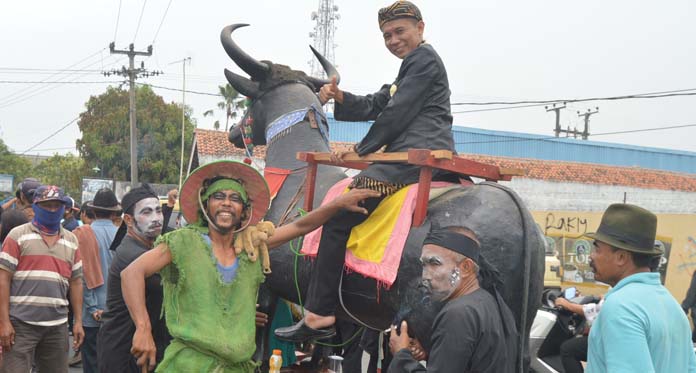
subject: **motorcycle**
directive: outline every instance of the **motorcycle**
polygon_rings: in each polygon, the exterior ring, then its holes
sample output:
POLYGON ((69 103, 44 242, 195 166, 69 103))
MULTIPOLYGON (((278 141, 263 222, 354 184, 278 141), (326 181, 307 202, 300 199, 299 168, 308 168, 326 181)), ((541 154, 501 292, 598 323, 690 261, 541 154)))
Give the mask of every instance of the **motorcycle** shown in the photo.
POLYGON ((547 289, 542 296, 542 307, 538 310, 532 325, 529 344, 531 356, 530 371, 538 373, 559 373, 564 372, 560 355, 560 347, 562 343, 583 333, 585 329, 585 320, 583 316, 555 307, 555 301, 558 297, 562 297, 573 303, 579 304, 598 303, 600 298, 589 296, 577 296, 576 288, 569 288, 563 291, 555 289, 547 289))

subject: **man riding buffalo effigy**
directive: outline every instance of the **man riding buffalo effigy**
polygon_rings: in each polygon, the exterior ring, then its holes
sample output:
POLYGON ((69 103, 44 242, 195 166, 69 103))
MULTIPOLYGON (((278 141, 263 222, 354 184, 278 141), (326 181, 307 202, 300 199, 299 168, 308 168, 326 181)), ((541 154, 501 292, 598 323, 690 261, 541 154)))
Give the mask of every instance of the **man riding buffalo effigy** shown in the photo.
MULTIPOLYGON (((384 152, 404 152, 411 148, 442 149, 454 151, 449 85, 445 66, 434 48, 424 40, 423 35, 425 25, 419 9, 410 1, 399 1, 378 11, 379 26, 387 49, 396 57, 403 60, 394 84, 387 84, 372 95, 359 96, 338 89, 335 78, 320 89, 319 96, 322 103, 334 98, 336 119, 350 121, 374 121, 367 134, 352 150, 362 156, 379 150, 384 147, 384 152)), ((367 219, 366 215, 344 211, 334 216, 324 225, 317 258, 316 269, 312 273, 305 307, 307 311, 303 320, 291 327, 276 329, 275 334, 282 339, 296 342, 328 337, 334 334, 335 310, 338 302, 337 291, 343 270, 346 245, 351 229, 367 219)), ((349 188, 366 188, 380 192, 380 196, 366 200, 364 206, 371 214, 383 199, 409 184, 417 183, 419 175, 419 167, 414 165, 387 163, 373 163, 354 178, 349 188)), ((441 170, 433 170, 433 180, 458 182, 458 177, 441 170)), ((340 159, 347 153, 335 153, 333 158, 340 159)))

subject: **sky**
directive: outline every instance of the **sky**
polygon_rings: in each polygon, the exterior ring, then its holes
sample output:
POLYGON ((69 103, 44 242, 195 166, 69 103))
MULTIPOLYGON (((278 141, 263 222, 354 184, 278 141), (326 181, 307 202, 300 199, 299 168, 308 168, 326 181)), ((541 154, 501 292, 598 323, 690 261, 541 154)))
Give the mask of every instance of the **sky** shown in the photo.
MULTIPOLYGON (((186 69, 186 90, 215 94, 224 82, 224 67, 243 74, 224 53, 219 40, 220 29, 231 23, 248 23, 252 26, 235 31, 234 38, 248 54, 310 72, 311 13, 318 8, 319 0, 270 1, 96 0, 47 1, 6 1, 0 9, 0 38, 3 46, 0 61, 0 137, 14 152, 45 155, 75 153, 75 141, 81 136, 75 120, 84 109, 88 98, 104 92, 108 84, 121 78, 102 76, 100 72, 127 65, 127 56, 109 54, 108 44, 114 40, 117 49, 126 49, 131 42, 140 51, 153 44, 153 56, 136 58, 136 65, 143 61, 147 69, 163 71, 163 75, 142 79, 138 82, 176 89, 183 88, 182 58, 192 58, 186 69)), ((510 109, 510 105, 457 105, 471 103, 577 99, 663 92, 696 93, 696 22, 696 2, 688 0, 642 1, 615 0, 555 1, 469 1, 415 0, 421 9, 426 24, 425 37, 440 54, 448 70, 455 125, 553 136, 555 117, 543 105, 510 109)), ((583 120, 577 113, 598 107, 599 112, 590 117, 591 140, 696 152, 696 96, 569 103, 561 113, 561 126, 582 129, 583 120), (614 134, 608 133, 687 125, 665 130, 614 134)), ((360 94, 369 94, 396 77, 400 61, 386 50, 377 23, 377 10, 389 1, 356 1, 334 0, 341 18, 336 22, 335 53, 342 89, 360 94)), ((185 97, 199 128, 212 129, 215 119, 225 123, 222 111, 211 117, 202 117, 204 111, 216 108, 219 97, 188 92, 185 97)), ((152 88, 168 102, 182 102, 182 91, 152 88)))

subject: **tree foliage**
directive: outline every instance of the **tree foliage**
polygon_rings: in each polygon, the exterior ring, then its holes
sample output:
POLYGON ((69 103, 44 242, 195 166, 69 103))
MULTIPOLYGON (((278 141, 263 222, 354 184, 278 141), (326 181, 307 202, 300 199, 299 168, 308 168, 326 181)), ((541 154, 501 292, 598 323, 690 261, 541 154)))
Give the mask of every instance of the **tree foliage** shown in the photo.
POLYGON ((32 165, 30 161, 10 151, 6 144, 0 138, 0 173, 5 174, 14 175, 15 184, 16 183, 31 175, 32 165))
POLYGON ((81 200, 82 180, 83 176, 90 176, 91 171, 87 166, 83 159, 72 154, 62 155, 56 154, 50 158, 46 159, 34 167, 31 176, 36 178, 44 184, 56 185, 63 188, 67 194, 77 201, 81 200))
MULTIPOLYGON (((223 86, 218 86, 219 94, 223 97, 223 101, 218 102, 217 105, 218 109, 224 111, 226 116, 225 132, 227 132, 229 127, 229 120, 231 119, 234 121, 238 115, 238 112, 246 107, 246 99, 238 93, 234 87, 233 87, 228 83, 223 86)), ((205 117, 213 114, 215 110, 211 109, 204 112, 203 115, 205 117)), ((218 130, 220 125, 219 121, 215 121, 214 126, 215 130, 218 130)))
MULTIPOLYGON (((102 171, 104 177, 130 181, 129 102, 128 91, 110 86, 104 94, 90 97, 86 105, 86 111, 80 114, 78 125, 82 133, 82 138, 77 140, 77 147, 88 168, 98 166, 102 171)), ((138 172, 139 181, 155 183, 178 183, 181 148, 181 106, 174 103, 166 103, 147 86, 141 86, 136 88, 136 112, 138 172)), ((187 108, 185 116, 185 164, 191 149, 194 125, 190 116, 190 109, 187 108)))

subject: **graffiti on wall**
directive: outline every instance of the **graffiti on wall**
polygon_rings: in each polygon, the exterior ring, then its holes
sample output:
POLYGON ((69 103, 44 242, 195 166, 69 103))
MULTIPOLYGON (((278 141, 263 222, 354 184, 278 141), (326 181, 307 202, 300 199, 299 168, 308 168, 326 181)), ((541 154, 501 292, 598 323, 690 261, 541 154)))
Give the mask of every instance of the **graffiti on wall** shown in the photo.
MULTIPOLYGON (((588 232, 588 227, 594 226, 585 218, 571 214, 563 214, 548 212, 545 217, 544 232, 548 246, 546 254, 558 257, 563 270, 562 281, 577 283, 595 283, 594 274, 589 264, 593 245, 592 240, 583 236, 588 232)), ((672 237, 658 236, 655 244, 661 248, 664 252, 657 270, 661 275, 661 279, 664 284, 670 257, 672 242, 672 237)), ((683 260, 683 264, 678 268, 683 269, 696 267, 696 241, 689 236, 690 254, 690 261, 683 260)))
POLYGON ((681 259, 681 263, 677 268, 679 272, 688 271, 690 274, 696 266, 696 239, 692 236, 688 236, 686 246, 682 254, 680 254, 681 259))
POLYGON ((587 232, 588 227, 588 223, 587 219, 575 216, 557 216, 552 212, 546 214, 544 231, 546 235, 551 231, 562 232, 572 234, 583 234, 587 232))

